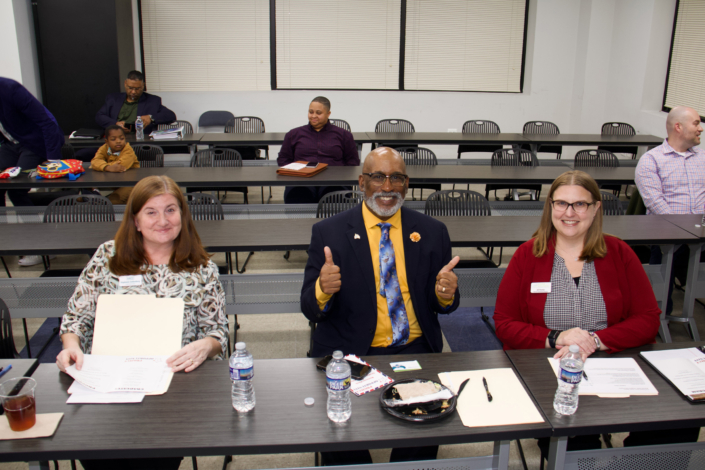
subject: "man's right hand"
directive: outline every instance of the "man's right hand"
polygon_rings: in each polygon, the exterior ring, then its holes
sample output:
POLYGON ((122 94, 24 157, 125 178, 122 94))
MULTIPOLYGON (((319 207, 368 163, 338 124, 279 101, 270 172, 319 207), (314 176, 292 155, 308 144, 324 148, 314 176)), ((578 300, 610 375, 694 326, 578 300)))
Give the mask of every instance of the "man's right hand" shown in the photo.
POLYGON ((340 268, 334 264, 332 253, 329 247, 324 247, 325 262, 321 269, 319 279, 321 289, 325 294, 332 295, 340 291, 341 281, 340 268))
POLYGON ((126 126, 125 128, 125 122, 123 121, 120 121, 116 122, 116 126, 117 125, 124 129, 125 131, 129 132, 129 130, 126 126))

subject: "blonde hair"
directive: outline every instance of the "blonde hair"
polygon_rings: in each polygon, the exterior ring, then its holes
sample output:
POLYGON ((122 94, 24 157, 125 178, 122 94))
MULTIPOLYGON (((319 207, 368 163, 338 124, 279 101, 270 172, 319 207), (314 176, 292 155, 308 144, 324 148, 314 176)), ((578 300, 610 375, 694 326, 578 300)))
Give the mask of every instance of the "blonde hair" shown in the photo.
MULTIPOLYGON (((602 198, 598 185, 592 177, 584 172, 575 170, 566 172, 556 178, 552 184, 545 202, 542 217, 539 227, 532 236, 534 240, 533 251, 534 256, 541 257, 547 252, 550 241, 554 239, 556 231, 552 221, 552 214, 553 208, 551 203, 553 195, 558 188, 565 185, 577 185, 587 190, 592 196, 594 202, 601 202, 602 198)), ((579 259, 585 261, 591 261, 595 258, 602 258, 606 255, 607 249, 602 230, 603 220, 602 206, 596 212, 594 219, 585 236, 584 246, 579 259)))
POLYGON ((193 221, 185 198, 176 183, 170 178, 166 176, 150 176, 139 181, 132 191, 126 204, 123 220, 115 236, 115 255, 110 258, 109 265, 110 271, 116 275, 133 275, 142 273, 142 267, 150 264, 144 249, 142 234, 136 228, 135 217, 151 198, 165 194, 171 194, 177 200, 181 213, 181 231, 174 241, 173 249, 169 263, 170 269, 174 272, 188 271, 193 272, 200 266, 206 266, 209 260, 209 256, 203 247, 193 221))

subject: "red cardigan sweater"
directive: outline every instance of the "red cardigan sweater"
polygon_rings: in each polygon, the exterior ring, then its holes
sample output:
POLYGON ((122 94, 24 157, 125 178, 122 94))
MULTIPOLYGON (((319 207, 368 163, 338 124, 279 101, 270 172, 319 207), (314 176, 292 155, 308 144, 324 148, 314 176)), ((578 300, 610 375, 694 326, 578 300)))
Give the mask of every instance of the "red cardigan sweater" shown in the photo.
MULTIPOLYGON (((607 255, 594 260, 596 272, 607 312, 608 327, 598 332, 601 341, 612 348, 611 353, 653 342, 660 323, 660 311, 648 278, 638 258, 628 245, 619 239, 606 234, 607 255)), ((505 349, 521 349, 544 348, 546 339, 550 331, 544 323, 544 310, 547 293, 530 293, 531 282, 550 282, 553 264, 555 247, 551 241, 546 254, 538 259, 532 252, 534 239, 520 245, 511 260, 499 288, 494 314, 497 336, 503 343, 505 349)))

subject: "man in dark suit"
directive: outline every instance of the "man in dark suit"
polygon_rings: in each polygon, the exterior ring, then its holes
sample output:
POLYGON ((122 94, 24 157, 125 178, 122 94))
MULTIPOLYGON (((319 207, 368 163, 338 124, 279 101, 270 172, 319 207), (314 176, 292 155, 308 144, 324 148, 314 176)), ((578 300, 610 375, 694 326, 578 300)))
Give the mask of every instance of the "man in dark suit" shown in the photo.
MULTIPOLYGON (((358 355, 416 354, 442 352, 442 336, 436 313, 452 313, 458 306, 457 277, 452 270, 459 260, 458 256, 452 259, 450 238, 444 224, 430 217, 402 207, 409 181, 403 160, 395 150, 383 146, 370 153, 365 160, 358 184, 365 195, 363 204, 314 225, 301 296, 301 308, 306 317, 317 324, 311 355, 318 358, 337 350, 358 355)), ((370 463, 368 451, 323 453, 323 464, 370 463)), ((392 450, 392 461, 431 459, 436 457, 437 446, 392 450)))
POLYGON ((162 105, 161 98, 145 92, 145 84, 144 75, 138 71, 130 71, 124 83, 126 93, 114 93, 107 96, 104 104, 96 115, 96 122, 103 128, 113 125, 118 125, 122 127, 128 132, 134 132, 134 124, 138 115, 143 119, 145 138, 160 124, 170 123, 176 120, 174 112, 162 105))

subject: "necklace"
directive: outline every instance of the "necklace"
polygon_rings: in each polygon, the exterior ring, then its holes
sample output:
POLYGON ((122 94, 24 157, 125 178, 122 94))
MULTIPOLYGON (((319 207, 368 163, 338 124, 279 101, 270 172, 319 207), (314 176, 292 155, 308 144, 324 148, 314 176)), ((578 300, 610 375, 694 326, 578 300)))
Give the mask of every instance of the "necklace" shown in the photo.
POLYGON ((564 259, 574 258, 573 259, 575 262, 579 261, 579 256, 574 257, 570 256, 565 256, 565 255, 562 249, 560 251, 556 246, 556 252, 564 259))

